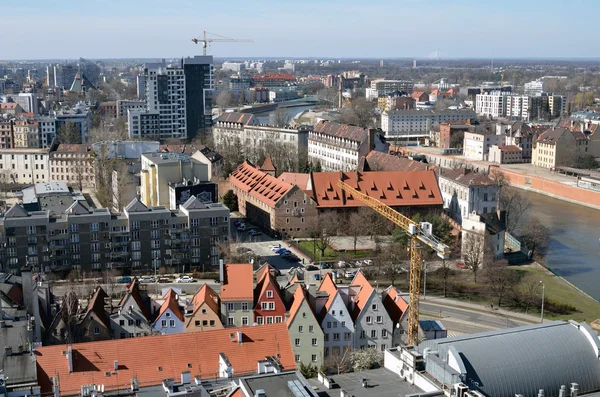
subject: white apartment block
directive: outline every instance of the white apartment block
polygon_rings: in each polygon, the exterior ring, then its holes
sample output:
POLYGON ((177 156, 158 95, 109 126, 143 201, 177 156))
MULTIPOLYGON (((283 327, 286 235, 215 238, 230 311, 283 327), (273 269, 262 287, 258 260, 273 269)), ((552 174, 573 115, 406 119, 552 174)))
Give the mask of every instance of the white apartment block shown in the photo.
POLYGON ((506 102, 505 115, 511 119, 519 119, 527 121, 530 116, 531 98, 526 95, 507 95, 503 97, 506 102))
POLYGON ((544 82, 540 80, 536 80, 524 84, 524 95, 529 96, 537 96, 542 94, 544 90, 544 82))
POLYGON ((381 117, 381 128, 384 132, 386 138, 398 138, 425 137, 429 136, 431 129, 443 121, 453 121, 471 119, 477 118, 476 113, 471 110, 446 110, 442 111, 426 110, 420 110, 399 110, 384 112, 381 117))
POLYGON ((371 82, 371 87, 366 89, 366 99, 370 101, 375 100, 380 96, 391 93, 397 91, 403 91, 409 94, 413 93, 413 87, 414 85, 412 81, 398 80, 376 80, 371 82))
POLYGON ((490 132, 477 131, 475 132, 465 132, 463 142, 463 154, 466 159, 478 161, 488 161, 489 149, 494 145, 502 146, 505 141, 505 136, 498 126, 490 132))
POLYGON ((39 127, 39 139, 41 148, 49 148, 52 144, 57 135, 56 124, 56 119, 53 117, 41 117, 37 118, 39 127))
POLYGON ((222 70, 225 71, 230 71, 238 73, 242 71, 246 68, 244 63, 228 62, 223 62, 222 66, 222 70))
POLYGON ((498 188, 497 184, 488 175, 463 168, 448 170, 442 168, 439 178, 440 190, 442 194, 444 208, 450 213, 451 217, 459 223, 469 214, 473 213, 480 214, 492 213, 496 211, 498 188))
POLYGON ((506 114, 507 95, 511 93, 496 91, 486 92, 476 95, 475 108, 478 115, 482 116, 486 116, 494 118, 504 117, 506 114))
POLYGON ((360 157, 365 156, 374 148, 374 132, 364 128, 327 121, 320 121, 308 135, 308 157, 310 161, 320 163, 323 171, 356 171, 360 157))
POLYGON ((49 149, 41 149, 24 148, 20 149, 0 149, 0 176, 3 180, 18 184, 32 184, 49 181, 49 149))
MULTIPOLYGON (((159 114, 159 125, 160 137, 164 139, 171 138, 185 138, 187 125, 186 114, 185 76, 182 68, 178 67, 169 67, 163 64, 151 64, 147 66, 147 76, 146 89, 147 107, 148 113, 159 114)), ((132 134, 130 129, 130 138, 135 138, 132 134)))
POLYGON ((144 111, 146 108, 146 101, 120 100, 116 100, 117 113, 117 117, 127 117, 129 110, 136 111, 144 111))

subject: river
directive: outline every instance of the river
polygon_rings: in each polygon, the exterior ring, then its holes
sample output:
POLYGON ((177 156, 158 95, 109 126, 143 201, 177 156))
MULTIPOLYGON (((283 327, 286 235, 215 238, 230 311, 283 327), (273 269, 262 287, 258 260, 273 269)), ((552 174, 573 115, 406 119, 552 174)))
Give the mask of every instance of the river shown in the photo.
POLYGON ((600 211, 531 192, 522 191, 531 201, 532 207, 529 213, 550 229, 550 240, 548 252, 546 258, 546 265, 556 273, 596 299, 600 301, 600 211))

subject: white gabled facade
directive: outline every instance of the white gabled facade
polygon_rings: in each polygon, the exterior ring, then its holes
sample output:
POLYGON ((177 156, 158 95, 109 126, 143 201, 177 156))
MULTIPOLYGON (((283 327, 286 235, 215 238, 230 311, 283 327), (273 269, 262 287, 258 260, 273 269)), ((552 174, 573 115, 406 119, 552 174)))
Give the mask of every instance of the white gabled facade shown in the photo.
POLYGON ((393 347, 393 323, 383 304, 381 299, 377 292, 373 289, 362 309, 356 318, 355 322, 354 343, 354 349, 376 348, 378 351, 383 352, 387 349, 393 347))
POLYGON ((323 318, 321 324, 324 334, 324 352, 323 356, 325 361, 333 355, 344 355, 344 349, 348 349, 352 348, 353 342, 354 326, 354 322, 341 294, 337 291, 323 318))

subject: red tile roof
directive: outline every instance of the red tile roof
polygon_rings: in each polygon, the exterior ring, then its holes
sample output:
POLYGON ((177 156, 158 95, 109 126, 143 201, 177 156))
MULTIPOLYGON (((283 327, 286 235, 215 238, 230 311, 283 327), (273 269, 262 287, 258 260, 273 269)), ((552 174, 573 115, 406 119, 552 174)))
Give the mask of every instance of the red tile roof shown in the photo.
POLYGON ((288 183, 292 185, 297 185, 300 189, 305 190, 307 189, 309 178, 309 173, 302 173, 284 172, 277 178, 280 180, 288 183))
POLYGON ((296 77, 290 74, 274 73, 266 73, 262 74, 257 74, 252 77, 253 80, 258 82, 267 81, 296 81, 296 77))
POLYGON ((363 309, 368 299, 371 295, 373 293, 374 289, 364 275, 360 269, 356 274, 351 283, 351 285, 360 286, 359 292, 355 298, 355 305, 356 305, 352 314, 353 319, 356 320, 359 314, 363 309))
POLYGON ((328 296, 328 299, 321 311, 321 313, 317 313, 320 321, 324 318, 326 314, 329 310, 339 292, 330 272, 325 274, 325 275, 318 289, 318 291, 326 292, 328 296))
POLYGON ((253 119, 253 115, 249 113, 229 112, 225 112, 227 113, 222 113, 219 117, 218 121, 222 122, 235 123, 246 125, 250 124, 253 119))
POLYGON ((362 193, 379 200, 385 204, 393 207, 406 206, 438 206, 444 204, 441 195, 435 175, 433 171, 385 171, 381 172, 332 172, 312 173, 313 198, 317 203, 318 208, 353 208, 367 206, 363 202, 342 191, 337 184, 340 179, 362 193))
POLYGON ((246 161, 237 168, 231 175, 229 179, 230 183, 240 189, 272 207, 294 186, 288 183, 278 179, 273 176, 259 170, 253 165, 246 161))
POLYGON ((276 170, 275 166, 274 166, 270 155, 268 154, 267 154, 263 163, 261 167, 260 168, 261 171, 266 171, 275 172, 276 170))
POLYGON ((499 147, 499 149, 503 152, 512 152, 517 153, 523 151, 518 146, 512 145, 504 145, 499 147))
POLYGON ((390 286, 387 291, 383 300, 383 304, 387 311, 390 316, 391 320, 395 323, 399 322, 402 316, 409 308, 409 304, 401 294, 399 290, 393 286, 390 286))
POLYGON ((410 160, 408 158, 391 155, 375 151, 371 151, 366 157, 366 161, 365 168, 369 168, 360 171, 425 171, 428 169, 428 165, 419 161, 410 160))
POLYGON ((343 138, 362 143, 368 140, 369 138, 368 130, 364 128, 352 125, 338 123, 325 120, 322 120, 314 126, 314 132, 328 135, 340 138, 343 138))
POLYGON ((212 311, 218 315, 220 312, 220 300, 219 296, 211 287, 205 284, 197 291, 192 300, 194 316, 201 306, 206 303, 206 304, 212 311))
POLYGON ((161 336, 153 336, 76 344, 72 345, 74 371, 69 374, 67 358, 62 353, 68 349, 63 345, 36 348, 38 381, 43 394, 52 396, 52 384, 50 378, 58 376, 60 380, 60 394, 64 396, 80 394, 81 385, 91 384, 104 385, 105 391, 127 389, 132 378, 137 377, 140 387, 159 385, 163 379, 171 378, 178 379, 183 371, 191 371, 191 377, 218 378, 219 354, 223 353, 231 364, 235 375, 254 374, 257 370, 257 361, 264 360, 266 356, 277 356, 284 370, 294 370, 296 366, 286 323, 280 323, 260 326, 191 332, 161 336), (243 333, 242 344, 238 343, 235 334, 237 330, 243 333), (114 373, 114 361, 118 361, 119 370, 114 373))
POLYGON ((249 301, 253 301, 253 288, 254 284, 253 275, 253 264, 225 264, 225 280, 223 285, 221 288, 221 300, 224 301, 240 300, 249 301))
POLYGON ((177 293, 172 289, 170 288, 167 292, 163 297, 164 301, 156 317, 157 322, 160 318, 167 309, 170 309, 173 314, 181 321, 183 322, 184 318, 183 314, 179 305, 177 293))
MULTIPOLYGON (((308 299, 306 291, 303 286, 299 285, 296 289, 293 296, 293 302, 291 307, 289 311, 289 315, 287 319, 288 327, 292 323, 299 309, 304 301, 308 302, 308 299)), ((314 309, 310 303, 308 305, 315 316, 314 309)))

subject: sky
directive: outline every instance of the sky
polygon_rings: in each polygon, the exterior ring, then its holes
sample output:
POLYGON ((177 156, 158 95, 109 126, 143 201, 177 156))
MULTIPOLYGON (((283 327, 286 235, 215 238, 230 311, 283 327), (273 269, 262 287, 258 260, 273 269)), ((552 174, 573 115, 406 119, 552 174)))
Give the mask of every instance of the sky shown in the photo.
POLYGON ((589 58, 598 56, 597 25, 594 15, 600 13, 600 1, 596 0, 398 0, 154 0, 38 0, 20 1, 0 0, 4 38, 0 47, 0 59, 145 58, 168 58, 201 54, 201 46, 192 44, 191 38, 200 36, 206 31, 233 38, 252 39, 252 43, 213 43, 208 52, 216 57, 241 57, 414 58, 428 58, 439 52, 441 58, 589 58))

